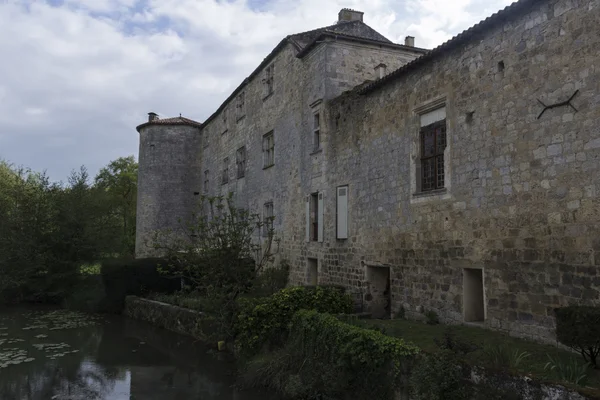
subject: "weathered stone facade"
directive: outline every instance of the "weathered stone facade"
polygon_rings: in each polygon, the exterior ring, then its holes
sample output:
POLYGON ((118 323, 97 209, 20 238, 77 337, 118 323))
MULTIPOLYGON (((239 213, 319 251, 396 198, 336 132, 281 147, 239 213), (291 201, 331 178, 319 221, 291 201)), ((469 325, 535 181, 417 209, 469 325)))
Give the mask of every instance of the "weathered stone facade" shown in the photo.
MULTIPOLYGON (((273 202, 276 232, 281 241, 278 255, 291 262, 293 283, 306 283, 310 277, 308 258, 317 259, 318 282, 341 284, 355 290, 358 299, 367 309, 383 302, 372 294, 389 296, 392 316, 404 311, 408 317, 421 318, 425 310, 436 312, 445 323, 473 321, 520 336, 549 340, 553 339, 553 308, 575 303, 598 304, 600 293, 600 182, 600 0, 522 0, 420 58, 417 49, 343 37, 322 37, 310 46, 285 41, 202 127, 201 156, 192 164, 202 172, 209 170, 210 183, 185 190, 222 194, 233 191, 239 204, 261 212, 264 203, 273 202), (432 122, 445 126, 445 139, 438 167, 443 166, 444 179, 436 190, 424 191, 421 129, 432 122), (339 206, 336 189, 347 185, 347 239, 340 239, 339 206), (263 169, 263 135, 274 131, 274 165, 263 169), (274 93, 266 97, 262 71, 274 62, 274 93), (246 146, 246 167, 243 179, 236 176, 236 149, 246 146), (320 113, 319 149, 313 149, 314 112, 320 113), (236 96, 244 91, 244 118, 236 119, 236 96), (391 73, 379 80, 375 67, 382 62, 391 73), (225 157, 229 159, 229 182, 221 184, 225 157), (545 106, 566 101, 577 91, 570 104, 549 109, 539 116, 545 106), (381 277, 390 275, 389 289, 380 284, 381 277), (227 131, 221 116, 227 112, 227 131)), ((145 167, 140 153, 140 172, 145 167)), ((148 227, 138 220, 141 231, 148 227)))

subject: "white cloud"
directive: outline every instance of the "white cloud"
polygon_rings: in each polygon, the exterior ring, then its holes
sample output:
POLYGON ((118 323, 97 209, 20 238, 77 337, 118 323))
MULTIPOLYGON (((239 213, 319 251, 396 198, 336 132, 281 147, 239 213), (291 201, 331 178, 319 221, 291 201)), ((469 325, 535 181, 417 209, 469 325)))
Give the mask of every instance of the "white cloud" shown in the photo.
POLYGON ((394 0, 297 0, 269 0, 249 5, 248 0, 2 0, 0 4, 0 52, 3 60, 0 64, 0 157, 40 170, 47 169, 53 179, 64 179, 70 170, 84 163, 93 174, 113 158, 137 153, 138 137, 134 127, 145 120, 145 112, 152 111, 169 116, 180 114, 200 120, 211 114, 225 97, 242 81, 285 35, 333 24, 341 7, 347 7, 365 11, 365 22, 392 40, 402 42, 407 33, 416 36, 416 46, 432 48, 508 4, 509 0, 419 0, 399 2, 394 0))

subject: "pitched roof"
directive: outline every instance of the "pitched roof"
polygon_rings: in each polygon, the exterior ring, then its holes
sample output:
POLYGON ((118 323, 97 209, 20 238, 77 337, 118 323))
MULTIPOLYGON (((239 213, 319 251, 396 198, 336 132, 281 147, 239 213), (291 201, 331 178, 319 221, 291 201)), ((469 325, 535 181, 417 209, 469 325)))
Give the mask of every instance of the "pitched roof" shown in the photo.
POLYGON ((406 50, 419 53, 426 53, 427 50, 419 48, 397 44, 392 42, 363 22, 357 20, 355 21, 344 21, 325 27, 286 36, 277 45, 263 60, 248 77, 244 79, 240 85, 228 96, 218 109, 205 120, 203 124, 205 125, 217 116, 225 107, 242 89, 253 78, 289 43, 293 45, 297 51, 296 56, 301 58, 308 54, 324 37, 331 37, 366 43, 383 45, 388 47, 406 50))
POLYGON ((141 128, 151 125, 186 125, 201 128, 202 124, 196 121, 180 116, 179 117, 167 118, 161 119, 157 118, 151 121, 142 124, 136 127, 136 130, 139 132, 141 128))
POLYGON ((406 64, 382 78, 376 80, 368 85, 357 88, 356 92, 360 94, 366 94, 378 88, 431 61, 439 57, 447 51, 451 50, 470 40, 475 35, 486 31, 508 19, 513 17, 534 5, 548 0, 518 0, 475 25, 450 39, 434 49, 406 64))

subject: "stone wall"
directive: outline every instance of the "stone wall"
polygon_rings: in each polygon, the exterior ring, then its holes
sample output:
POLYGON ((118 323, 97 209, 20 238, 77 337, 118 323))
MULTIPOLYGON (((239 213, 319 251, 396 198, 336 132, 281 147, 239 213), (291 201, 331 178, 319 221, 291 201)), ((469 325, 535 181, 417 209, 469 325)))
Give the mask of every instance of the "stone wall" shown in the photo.
POLYGON ((322 167, 326 172, 326 243, 309 243, 295 260, 296 278, 301 277, 306 255, 320 259, 320 282, 342 284, 364 292, 367 286, 364 261, 389 266, 392 271, 392 307, 397 313, 402 306, 409 316, 418 317, 423 310, 435 310, 445 322, 462 322, 464 306, 463 269, 483 269, 485 313, 485 325, 517 335, 551 341, 553 337, 553 308, 575 303, 598 304, 600 292, 600 133, 600 67, 598 63, 600 2, 596 0, 531 1, 531 5, 484 33, 480 33, 416 69, 407 71, 388 84, 362 94, 346 94, 328 104, 328 134, 322 167), (447 135, 445 155, 446 184, 442 190, 429 194, 415 194, 420 146, 420 112, 445 104, 447 135), (335 186, 349 184, 349 240, 335 240, 335 186), (568 106, 548 110, 538 119, 543 108, 537 99, 548 105, 566 100, 579 90, 572 102, 578 113, 568 106))

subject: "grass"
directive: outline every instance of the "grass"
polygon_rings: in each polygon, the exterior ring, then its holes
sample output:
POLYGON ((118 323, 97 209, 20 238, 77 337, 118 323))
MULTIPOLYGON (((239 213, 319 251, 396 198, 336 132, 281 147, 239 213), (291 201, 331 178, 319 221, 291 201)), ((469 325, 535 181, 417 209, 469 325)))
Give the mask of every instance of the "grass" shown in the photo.
MULTIPOLYGON (((563 365, 583 365, 584 361, 579 354, 570 352, 551 345, 546 345, 523 339, 515 338, 500 332, 471 326, 457 325, 450 328, 460 341, 475 345, 477 349, 464 355, 465 361, 471 365, 476 365, 496 369, 501 369, 514 374, 525 375, 542 382, 557 383, 573 388, 576 386, 572 383, 564 382, 556 371, 545 367, 549 360, 549 355, 555 363, 563 365)), ((417 345, 426 352, 432 353, 441 350, 435 342, 443 339, 444 333, 450 326, 440 325, 430 325, 417 321, 399 320, 360 320, 356 323, 382 329, 385 334, 396 337, 400 337, 417 345)), ((580 392, 600 398, 600 370, 594 370, 590 368, 587 372, 586 388, 580 392)))

